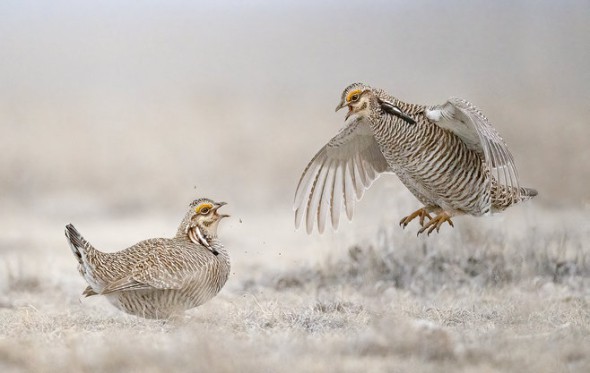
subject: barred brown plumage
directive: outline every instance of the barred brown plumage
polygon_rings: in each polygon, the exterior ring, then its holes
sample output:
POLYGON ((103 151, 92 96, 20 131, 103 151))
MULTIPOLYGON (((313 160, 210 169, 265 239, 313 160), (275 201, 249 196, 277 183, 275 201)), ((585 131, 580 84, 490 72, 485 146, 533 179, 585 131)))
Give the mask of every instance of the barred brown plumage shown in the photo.
POLYGON ((403 227, 418 216, 422 227, 417 233, 437 231, 445 221, 452 225, 451 217, 464 214, 478 216, 501 211, 514 204, 533 197, 538 193, 533 189, 520 187, 514 160, 505 143, 487 119, 474 105, 463 99, 451 98, 444 105, 428 106, 405 103, 380 90, 361 83, 354 83, 345 89, 336 111, 348 105, 345 127, 316 154, 303 172, 296 191, 294 205, 296 227, 305 219, 307 232, 311 233, 316 219, 319 232, 323 233, 329 212, 334 229, 338 227, 340 212, 343 204, 350 220, 355 202, 382 172, 394 172, 424 206, 400 221, 403 227))
POLYGON ((218 213, 218 209, 226 203, 217 203, 209 199, 201 198, 192 202, 174 237, 170 239, 158 238, 142 241, 124 250, 113 253, 105 253, 96 249, 80 235, 73 225, 67 225, 65 233, 71 248, 79 263, 78 269, 89 285, 83 292, 84 296, 105 295, 114 306, 130 314, 147 318, 166 318, 177 315, 188 309, 201 305, 216 295, 224 285, 229 275, 230 267, 229 256, 217 237, 217 229, 219 221, 228 215, 218 213))

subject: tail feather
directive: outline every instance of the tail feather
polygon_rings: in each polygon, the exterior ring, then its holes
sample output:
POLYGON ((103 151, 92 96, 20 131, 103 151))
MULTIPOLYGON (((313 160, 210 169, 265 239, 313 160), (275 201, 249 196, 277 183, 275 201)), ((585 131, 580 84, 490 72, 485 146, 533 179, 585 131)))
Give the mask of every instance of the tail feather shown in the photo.
POLYGON ((65 234, 71 249, 80 264, 84 264, 84 258, 87 251, 93 249, 92 245, 87 241, 86 241, 72 224, 68 224, 66 227, 65 234))
POLYGON ((534 189, 530 188, 520 187, 518 195, 518 199, 514 198, 515 193, 513 188, 504 185, 500 185, 493 183, 491 191, 492 211, 494 213, 502 211, 511 206, 528 200, 536 196, 539 193, 534 189))
POLYGON ((531 188, 521 187, 520 190, 521 200, 527 200, 532 198, 538 195, 538 194, 537 190, 531 188))
POLYGON ((71 249, 79 264, 78 269, 80 273, 90 285, 84 290, 83 295, 88 296, 99 294, 96 289, 100 289, 101 283, 97 276, 95 269, 96 256, 102 254, 92 246, 89 242, 85 240, 72 224, 68 224, 65 230, 65 234, 71 249))

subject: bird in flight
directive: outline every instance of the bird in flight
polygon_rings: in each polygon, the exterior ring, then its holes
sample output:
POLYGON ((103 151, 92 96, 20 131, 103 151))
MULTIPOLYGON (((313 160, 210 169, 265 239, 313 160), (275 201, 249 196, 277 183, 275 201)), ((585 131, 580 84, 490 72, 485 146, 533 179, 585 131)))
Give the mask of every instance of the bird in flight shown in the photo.
POLYGON ((341 210, 345 209, 348 219, 352 218, 355 202, 361 198, 365 190, 384 172, 394 172, 401 181, 424 206, 400 220, 400 225, 404 228, 417 217, 421 226, 418 233, 438 231, 445 222, 454 227, 451 217, 462 215, 478 216, 504 211, 507 207, 538 195, 535 189, 521 187, 513 157, 502 138, 479 109, 465 99, 451 98, 442 105, 427 106, 403 102, 380 89, 376 89, 362 83, 354 83, 346 88, 336 109, 348 108, 344 127, 312 159, 303 172, 296 190, 294 202, 296 228, 305 220, 306 231, 311 234, 315 221, 320 234, 324 231, 329 217, 334 229, 338 228, 341 210))

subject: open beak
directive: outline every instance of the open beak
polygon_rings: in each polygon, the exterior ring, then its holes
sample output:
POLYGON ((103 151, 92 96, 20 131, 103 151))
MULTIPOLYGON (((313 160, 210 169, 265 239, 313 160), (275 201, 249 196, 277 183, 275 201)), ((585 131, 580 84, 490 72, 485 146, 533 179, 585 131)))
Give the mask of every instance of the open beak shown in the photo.
POLYGON ((347 120, 352 113, 352 108, 345 103, 343 102, 341 102, 336 108, 336 112, 343 108, 347 106, 349 107, 349 111, 347 113, 345 117, 345 120, 347 120))
POLYGON ((213 209, 214 213, 221 219, 223 218, 230 217, 230 215, 226 214, 218 214, 217 211, 219 208, 227 204, 226 202, 220 202, 216 204, 216 205, 213 209))

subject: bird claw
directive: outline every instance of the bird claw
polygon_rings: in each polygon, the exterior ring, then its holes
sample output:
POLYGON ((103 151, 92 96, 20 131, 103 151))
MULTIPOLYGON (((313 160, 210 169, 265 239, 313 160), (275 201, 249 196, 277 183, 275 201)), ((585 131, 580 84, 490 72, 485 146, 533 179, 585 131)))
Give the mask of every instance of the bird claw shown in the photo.
POLYGON ((428 237, 435 229, 438 234, 443 223, 448 222, 451 227, 454 227, 451 217, 447 212, 442 212, 433 218, 424 226, 417 232, 417 236, 418 236, 426 231, 428 237))
POLYGON ((403 229, 413 220, 418 217, 419 217, 419 222, 422 227, 424 227, 424 223, 426 216, 431 222, 432 218, 426 208, 422 208, 417 210, 411 214, 401 219, 400 223, 398 224, 403 227, 401 228, 403 229))

